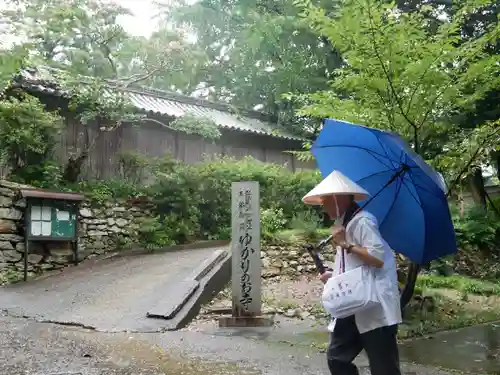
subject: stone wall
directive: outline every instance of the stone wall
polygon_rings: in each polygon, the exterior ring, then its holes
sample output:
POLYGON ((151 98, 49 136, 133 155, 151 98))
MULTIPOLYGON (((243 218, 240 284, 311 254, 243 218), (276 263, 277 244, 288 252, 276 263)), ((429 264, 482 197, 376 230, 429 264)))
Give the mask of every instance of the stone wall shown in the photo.
MULTIPOLYGON (((263 279, 278 279, 281 277, 293 278, 303 275, 317 275, 317 271, 313 260, 309 253, 302 248, 301 244, 295 245, 291 244, 283 245, 274 245, 264 244, 261 251, 262 275, 263 279)), ((331 246, 325 247, 320 256, 325 265, 332 267, 335 257, 335 253, 331 246)), ((397 262, 399 280, 404 280, 407 270, 407 259, 403 256, 399 254, 396 258, 397 262)))
MULTIPOLYGON (((309 253, 302 248, 301 244, 297 245, 290 245, 263 245, 261 253, 261 259, 263 268, 262 273, 264 279, 275 278, 283 276, 290 277, 294 277, 306 274, 317 274, 316 268, 312 258, 309 253)), ((324 249, 320 257, 326 264, 333 263, 334 257, 334 252, 330 247, 324 249)))
MULTIPOLYGON (((91 205, 87 202, 83 202, 80 208, 79 223, 79 248, 78 261, 80 262, 135 242, 140 221, 145 217, 150 217, 150 212, 146 206, 135 206, 122 201, 107 202, 97 207, 91 205)), ((28 186, 0 180, 0 271, 1 275, 0 282, 12 281, 20 277, 24 269, 24 209, 26 205, 25 201, 19 198, 19 188, 30 188, 28 186)), ((69 264, 73 263, 71 244, 66 242, 32 242, 29 249, 28 262, 29 276, 45 271, 61 269, 69 264)))

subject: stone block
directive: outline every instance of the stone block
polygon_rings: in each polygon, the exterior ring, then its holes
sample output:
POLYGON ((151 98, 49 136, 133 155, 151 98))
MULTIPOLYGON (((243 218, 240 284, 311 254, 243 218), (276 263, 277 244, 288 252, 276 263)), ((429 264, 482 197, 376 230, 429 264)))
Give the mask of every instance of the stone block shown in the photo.
POLYGON ((116 220, 116 225, 119 227, 125 227, 128 223, 129 225, 129 220, 121 218, 120 218, 116 220))
POLYGON ((0 239, 0 250, 13 250, 15 249, 11 242, 7 241, 1 241, 0 239))
POLYGON ((5 219, 0 219, 0 233, 16 233, 17 231, 16 221, 5 219))
POLYGON ((0 241, 8 241, 16 243, 18 242, 22 242, 24 241, 24 237, 21 236, 16 234, 0 234, 0 241))
POLYGON ((0 195, 0 207, 11 207, 13 205, 13 201, 11 197, 8 197, 0 195))
POLYGON ((7 262, 12 263, 19 262, 22 258, 22 254, 14 250, 2 250, 0 253, 0 257, 2 262, 7 262))
POLYGON ((18 242, 15 247, 16 251, 23 253, 25 250, 25 243, 23 242, 18 242))
POLYGON ((87 235, 90 236, 96 237, 97 236, 106 236, 107 234, 106 232, 94 230, 89 230, 91 231, 88 231, 87 235))
MULTIPOLYGON (((28 263, 33 264, 37 264, 41 262, 43 258, 43 255, 39 254, 34 254, 30 253, 29 255, 28 253, 28 263)), ((16 252, 16 254, 20 254, 18 253, 16 252)))
POLYGON ((84 218, 89 218, 93 216, 92 210, 90 208, 84 207, 80 209, 80 216, 82 216, 84 218))
POLYGON ((121 228, 117 226, 112 226, 114 227, 109 228, 110 231, 114 233, 120 233, 122 232, 122 228, 121 228))
POLYGON ((17 192, 14 190, 8 188, 2 187, 0 187, 0 195, 8 197, 13 197, 15 196, 17 192))
POLYGON ((3 207, 1 208, 0 209, 0 219, 19 220, 22 218, 22 213, 20 210, 13 208, 7 208, 3 207))
POLYGON ((24 199, 19 199, 21 200, 14 201, 13 204, 14 207, 19 208, 24 210, 26 207, 26 200, 24 199))

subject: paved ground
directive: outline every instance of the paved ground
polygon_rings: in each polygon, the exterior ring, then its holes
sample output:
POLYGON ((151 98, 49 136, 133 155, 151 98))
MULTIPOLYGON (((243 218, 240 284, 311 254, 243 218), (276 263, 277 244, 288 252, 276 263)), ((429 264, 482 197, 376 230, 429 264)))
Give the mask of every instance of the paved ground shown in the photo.
MULTIPOLYGON (((162 374, 171 375, 279 375, 328 374, 324 354, 304 343, 302 338, 296 336, 297 323, 284 318, 270 331, 254 330, 219 330, 212 324, 201 326, 194 325, 183 331, 159 333, 164 321, 145 318, 145 312, 161 298, 168 298, 176 287, 175 280, 183 279, 215 249, 205 249, 162 254, 118 258, 75 268, 61 274, 32 282, 0 289, 0 351, 0 374, 19 375, 158 375, 162 374), (80 328, 51 322, 80 324, 80 328), (81 326, 96 328, 91 330, 81 326)), ((418 365, 403 364, 404 373, 418 375, 451 375, 447 372, 418 365)), ((359 364, 366 375, 366 360, 360 357, 359 364)), ((439 352, 439 346, 435 346, 435 351, 439 352)))
POLYGON ((45 321, 76 323, 103 331, 155 331, 165 326, 165 321, 146 318, 146 312, 161 300, 167 298, 175 292, 176 283, 185 278, 216 249, 208 249, 190 250, 147 255, 113 258, 96 263, 91 266, 83 264, 57 275, 0 289, 0 308, 6 309, 14 315, 25 316, 45 321))
MULTIPOLYGON (((234 336, 216 335, 212 333, 183 331, 162 333, 105 333, 44 323, 37 323, 27 319, 4 316, 0 316, 0 373, 12 375, 160 375, 241 375, 324 375, 328 373, 325 363, 324 355, 315 350, 297 346, 238 335, 234 336)), ((404 365, 405 373, 417 375, 452 375, 443 371, 411 365, 404 365)), ((361 373, 366 374, 366 367, 361 373)))

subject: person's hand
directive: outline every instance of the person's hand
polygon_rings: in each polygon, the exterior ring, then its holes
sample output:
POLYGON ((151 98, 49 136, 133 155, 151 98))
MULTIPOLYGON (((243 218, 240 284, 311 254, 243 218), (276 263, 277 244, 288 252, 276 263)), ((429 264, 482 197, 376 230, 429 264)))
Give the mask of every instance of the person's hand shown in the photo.
POLYGON ((319 275, 319 277, 322 282, 325 283, 332 277, 333 273, 331 271, 327 271, 323 273, 319 275))
POLYGON ((345 228, 342 226, 334 226, 332 229, 332 238, 333 242, 337 245, 341 245, 345 243, 346 241, 346 237, 345 228))

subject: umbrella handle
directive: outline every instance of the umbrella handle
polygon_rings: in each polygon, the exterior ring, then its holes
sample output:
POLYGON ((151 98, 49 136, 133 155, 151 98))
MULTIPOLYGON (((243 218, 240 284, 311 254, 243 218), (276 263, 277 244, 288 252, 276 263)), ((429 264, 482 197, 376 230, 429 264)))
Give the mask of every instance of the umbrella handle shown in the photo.
POLYGON ((316 252, 313 246, 309 244, 304 244, 306 245, 301 246, 308 251, 314 262, 317 270, 320 274, 323 274, 327 269, 319 257, 319 255, 317 251, 316 252))

